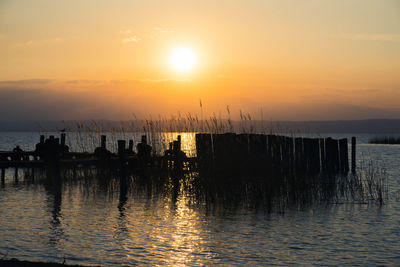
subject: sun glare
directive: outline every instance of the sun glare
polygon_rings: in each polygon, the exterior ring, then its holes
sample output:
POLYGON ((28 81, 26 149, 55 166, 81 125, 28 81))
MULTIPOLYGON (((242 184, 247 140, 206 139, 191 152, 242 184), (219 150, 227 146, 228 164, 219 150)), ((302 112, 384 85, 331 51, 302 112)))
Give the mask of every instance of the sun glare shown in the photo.
POLYGON ((174 69, 179 71, 182 72, 187 72, 191 70, 195 67, 196 63, 196 55, 189 49, 185 47, 179 47, 175 49, 171 55, 170 59, 170 63, 174 69))

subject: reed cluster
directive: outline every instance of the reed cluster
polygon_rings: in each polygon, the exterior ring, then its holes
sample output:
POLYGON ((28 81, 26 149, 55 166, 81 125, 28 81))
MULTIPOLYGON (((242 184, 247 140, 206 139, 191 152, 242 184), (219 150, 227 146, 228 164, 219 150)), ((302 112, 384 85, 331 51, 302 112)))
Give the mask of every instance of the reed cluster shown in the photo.
MULTIPOLYGON (((261 207, 269 209, 278 207, 283 210, 288 207, 295 207, 299 208, 317 203, 366 203, 375 202, 383 205, 387 200, 387 186, 386 173, 371 163, 359 167, 355 174, 331 173, 309 173, 295 172, 281 168, 277 171, 263 169, 255 174, 253 167, 239 176, 234 172, 226 171, 225 166, 221 173, 205 174, 194 169, 191 173, 182 174, 178 177, 167 174, 161 174, 139 178, 143 175, 132 174, 129 180, 129 186, 136 187, 141 184, 147 184, 143 188, 153 193, 164 194, 163 192, 171 192, 192 195, 195 199, 194 203, 216 204, 226 206, 245 206, 255 208, 261 207), (157 190, 153 189, 156 184, 157 190)), ((65 122, 64 127, 65 131, 69 132, 67 142, 71 151, 84 152, 92 152, 100 143, 100 135, 106 135, 108 142, 107 148, 113 152, 117 152, 117 139, 131 140, 135 143, 139 142, 142 134, 147 135, 147 140, 153 148, 152 153, 161 156, 170 142, 175 139, 178 134, 185 134, 192 139, 186 142, 194 144, 195 133, 207 133, 212 135, 229 132, 250 134, 257 133, 279 134, 284 133, 289 136, 300 136, 302 133, 280 128, 278 125, 261 121, 254 121, 251 115, 240 112, 240 121, 231 121, 229 106, 227 109, 227 117, 223 118, 214 114, 208 118, 204 118, 189 114, 182 116, 179 112, 177 116, 150 118, 139 120, 135 117, 131 122, 122 121, 118 124, 111 122, 94 120, 78 122, 71 125, 65 122)), ((86 177, 100 176, 109 178, 118 176, 117 172, 112 172, 105 175, 97 170, 89 170, 80 169, 67 171, 63 176, 76 177, 86 177)), ((183 138, 183 150, 189 156, 196 156, 195 146, 185 147, 185 138, 183 138)), ((108 187, 110 183, 106 182, 101 186, 108 187)))

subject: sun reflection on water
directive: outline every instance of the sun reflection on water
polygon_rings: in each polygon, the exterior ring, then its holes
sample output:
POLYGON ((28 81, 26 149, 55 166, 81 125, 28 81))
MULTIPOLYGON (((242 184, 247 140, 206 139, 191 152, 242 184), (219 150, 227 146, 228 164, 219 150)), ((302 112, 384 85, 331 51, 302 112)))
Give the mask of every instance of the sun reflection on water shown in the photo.
POLYGON ((169 183, 166 187, 167 194, 160 198, 150 200, 151 204, 147 207, 143 205, 140 211, 136 208, 139 203, 135 203, 136 207, 127 217, 127 234, 128 236, 123 245, 126 252, 126 258, 136 262, 140 250, 144 249, 148 257, 152 258, 152 262, 162 265, 184 266, 204 263, 204 259, 214 257, 209 250, 209 246, 204 238, 208 233, 205 216, 199 209, 194 196, 188 189, 193 181, 192 177, 186 177, 178 181, 171 178, 169 183))

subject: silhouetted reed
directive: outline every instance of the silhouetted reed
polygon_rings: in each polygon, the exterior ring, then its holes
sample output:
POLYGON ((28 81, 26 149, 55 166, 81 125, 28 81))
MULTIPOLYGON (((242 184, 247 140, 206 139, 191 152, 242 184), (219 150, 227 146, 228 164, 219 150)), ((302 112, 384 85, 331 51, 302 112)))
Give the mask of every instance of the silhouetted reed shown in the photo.
MULTIPOLYGON (((319 158, 312 158, 304 162, 295 162, 296 158, 284 154, 295 146, 295 139, 277 135, 278 155, 280 159, 278 164, 263 151, 265 144, 262 143, 246 147, 226 145, 220 146, 212 141, 208 144, 210 149, 209 159, 214 162, 198 161, 199 166, 181 173, 159 172, 152 170, 148 173, 130 172, 127 179, 127 192, 145 192, 148 197, 168 196, 175 200, 180 194, 191 198, 192 203, 201 204, 210 209, 220 207, 262 209, 267 211, 291 208, 303 208, 314 204, 353 203, 372 203, 384 204, 387 199, 387 184, 385 172, 372 165, 360 166, 356 174, 351 174, 321 170, 314 171, 311 167, 314 161, 320 162, 319 158), (243 149, 247 153, 238 153, 231 149, 243 149), (244 156, 235 158, 234 154, 244 156), (289 139, 292 144, 285 143, 289 139)), ((141 134, 145 134, 149 143, 153 148, 152 155, 162 156, 170 143, 180 134, 191 133, 186 137, 193 139, 187 142, 194 144, 194 133, 207 133, 213 136, 229 132, 244 133, 234 138, 259 138, 255 133, 267 133, 272 136, 282 132, 291 137, 302 135, 301 133, 289 131, 271 123, 254 122, 251 115, 240 112, 240 121, 235 124, 231 119, 230 107, 227 105, 227 118, 223 119, 215 114, 204 120, 202 111, 200 120, 197 115, 182 116, 179 112, 177 116, 151 118, 140 120, 135 119, 130 122, 122 122, 118 125, 95 121, 78 122, 74 125, 64 125, 66 130, 73 132, 68 144, 74 151, 93 151, 99 144, 101 135, 106 134, 109 141, 107 148, 113 152, 117 151, 116 141, 120 139, 131 139, 137 144, 141 134)), ((96 168, 75 168, 64 170, 64 182, 74 183, 80 179, 80 185, 88 187, 96 180, 96 187, 104 191, 117 192, 121 189, 117 165, 106 169, 96 168)), ((194 147, 183 148, 188 156, 197 156, 194 147)))

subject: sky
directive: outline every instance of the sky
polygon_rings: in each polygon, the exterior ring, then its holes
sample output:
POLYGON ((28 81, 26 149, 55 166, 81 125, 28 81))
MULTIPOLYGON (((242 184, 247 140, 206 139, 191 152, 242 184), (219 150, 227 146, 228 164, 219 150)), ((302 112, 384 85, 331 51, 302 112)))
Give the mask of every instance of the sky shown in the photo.
POLYGON ((228 105, 232 117, 238 120, 240 112, 251 114, 253 119, 283 120, 338 120, 384 118, 400 118, 400 1, 394 0, 305 0, 301 1, 275 0, 164 1, 104 0, 0 0, 0 120, 31 120, 110 119, 116 120, 186 114, 227 117, 228 105), (196 62, 191 70, 181 71, 171 66, 170 57, 178 47, 185 47, 195 55, 196 62))

